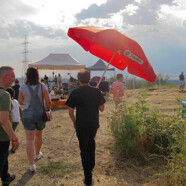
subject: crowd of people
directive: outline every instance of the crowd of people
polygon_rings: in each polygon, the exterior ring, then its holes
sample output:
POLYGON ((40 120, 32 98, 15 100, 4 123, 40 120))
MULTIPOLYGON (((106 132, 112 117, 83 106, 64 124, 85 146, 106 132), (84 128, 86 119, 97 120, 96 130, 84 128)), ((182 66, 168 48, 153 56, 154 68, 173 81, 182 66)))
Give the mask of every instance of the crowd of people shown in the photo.
POLYGON ((57 75, 55 75, 54 71, 52 74, 52 77, 50 78, 45 74, 43 79, 41 79, 41 83, 42 82, 47 86, 48 90, 52 90, 54 88, 52 87, 57 87, 59 90, 63 88, 62 77, 60 73, 57 75))
MULTIPOLYGON (((27 69, 25 84, 20 86, 18 80, 16 80, 16 84, 11 88, 12 83, 15 82, 15 77, 14 68, 7 66, 2 66, 0 69, 0 138, 0 175, 3 186, 8 185, 17 177, 14 175, 10 175, 8 171, 8 155, 10 152, 15 153, 19 147, 20 143, 15 132, 17 126, 21 118, 21 120, 25 130, 26 140, 26 149, 29 165, 29 170, 34 173, 36 169, 34 158, 34 150, 35 152, 35 159, 38 160, 42 157, 43 153, 41 152, 42 142, 42 132, 46 125, 46 123, 43 119, 44 106, 47 111, 51 109, 51 100, 46 84, 40 82, 38 70, 33 67, 27 69), (15 100, 15 91, 19 91, 18 96, 15 100), (9 150, 10 140, 12 144, 11 150, 9 150), (42 103, 42 98, 44 101, 44 105, 42 103)), ((90 74, 88 71, 83 71, 78 73, 79 88, 72 91, 65 104, 69 107, 69 116, 73 123, 79 142, 82 164, 84 171, 84 185, 92 185, 92 171, 95 165, 95 138, 97 130, 99 127, 99 111, 104 112, 104 107, 105 99, 98 88, 89 86, 90 74), (76 108, 76 114, 74 113, 76 108)))

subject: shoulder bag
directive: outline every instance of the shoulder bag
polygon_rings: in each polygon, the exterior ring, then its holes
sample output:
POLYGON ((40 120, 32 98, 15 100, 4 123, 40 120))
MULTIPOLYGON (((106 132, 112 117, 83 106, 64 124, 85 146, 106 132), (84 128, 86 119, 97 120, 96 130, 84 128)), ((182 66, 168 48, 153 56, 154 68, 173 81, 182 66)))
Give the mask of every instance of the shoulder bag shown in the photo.
POLYGON ((44 103, 44 97, 42 85, 41 83, 41 90, 42 96, 43 108, 43 112, 44 110, 42 118, 44 122, 51 121, 52 119, 52 117, 51 110, 48 110, 48 112, 45 108, 44 103))

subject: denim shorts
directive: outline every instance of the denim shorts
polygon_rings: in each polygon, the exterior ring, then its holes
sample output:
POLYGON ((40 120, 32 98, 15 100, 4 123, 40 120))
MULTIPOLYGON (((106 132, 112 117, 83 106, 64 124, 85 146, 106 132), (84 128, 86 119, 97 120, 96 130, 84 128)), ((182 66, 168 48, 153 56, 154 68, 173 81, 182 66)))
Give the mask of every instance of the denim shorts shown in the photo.
POLYGON ((27 118, 22 118, 22 122, 25 130, 35 130, 35 129, 39 130, 43 130, 45 128, 46 124, 47 123, 42 120, 38 120, 27 118))

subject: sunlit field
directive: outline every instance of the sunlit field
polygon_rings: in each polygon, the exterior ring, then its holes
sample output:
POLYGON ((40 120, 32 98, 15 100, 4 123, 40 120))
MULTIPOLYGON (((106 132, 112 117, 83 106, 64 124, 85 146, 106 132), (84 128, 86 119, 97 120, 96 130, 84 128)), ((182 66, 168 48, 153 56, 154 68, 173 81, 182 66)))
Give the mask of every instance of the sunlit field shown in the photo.
MULTIPOLYGON (((35 173, 31 174, 28 169, 29 166, 26 153, 25 140, 25 133, 21 122, 16 130, 20 143, 20 147, 15 154, 11 154, 9 157, 10 169, 10 173, 17 175, 14 185, 59 185, 72 186, 82 185, 83 175, 83 170, 81 164, 80 153, 77 139, 75 135, 68 149, 66 146, 74 130, 72 123, 68 115, 68 109, 60 109, 58 110, 53 110, 53 120, 47 123, 47 125, 43 133, 43 144, 42 148, 43 156, 40 160, 36 162, 37 169, 35 173)), ((113 147, 114 143, 114 137, 108 125, 108 116, 115 111, 115 107, 111 97, 108 93, 106 96, 105 112, 100 113, 100 126, 96 138, 96 165, 93 172, 94 185, 96 186, 135 185, 144 185, 142 184, 152 185, 153 180, 160 179, 155 175, 160 174, 165 170, 165 161, 162 159, 156 159, 155 157, 149 158, 147 162, 146 160, 140 162, 136 161, 131 157, 119 156, 113 147)), ((142 90, 134 89, 132 90, 126 90, 124 98, 129 105, 136 102, 140 91, 146 91, 148 96, 147 101, 153 107, 155 106, 159 108, 161 112, 170 116, 174 113, 174 109, 181 107, 175 102, 178 98, 183 100, 186 99, 186 92, 181 93, 176 89, 168 89, 142 90)))

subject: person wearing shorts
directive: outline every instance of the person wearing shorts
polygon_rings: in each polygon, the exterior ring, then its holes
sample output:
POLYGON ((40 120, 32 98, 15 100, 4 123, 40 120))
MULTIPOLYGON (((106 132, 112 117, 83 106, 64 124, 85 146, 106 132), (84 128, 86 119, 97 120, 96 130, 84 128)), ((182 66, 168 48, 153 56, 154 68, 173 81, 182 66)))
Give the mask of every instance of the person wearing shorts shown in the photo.
POLYGON ((36 159, 36 160, 40 159, 42 156, 41 148, 42 144, 42 131, 45 127, 46 123, 44 122, 42 118, 44 110, 43 107, 42 99, 44 99, 45 106, 49 111, 50 109, 51 104, 50 100, 49 95, 47 88, 44 84, 39 82, 39 74, 37 69, 33 67, 29 67, 27 71, 26 76, 26 83, 21 86, 19 90, 19 96, 18 100, 20 105, 23 105, 22 117, 22 121, 24 128, 26 132, 26 149, 29 162, 30 166, 29 168, 31 172, 33 172, 37 169, 34 163, 34 145, 35 143, 36 159))
POLYGON ((184 73, 182 71, 181 74, 179 76, 179 90, 182 91, 184 90, 185 80, 184 73))
POLYGON ((123 82, 124 78, 122 74, 118 73, 116 77, 117 79, 118 80, 112 83, 114 84, 112 84, 110 89, 110 93, 113 94, 113 99, 115 103, 116 108, 121 102, 122 104, 123 95, 124 97, 124 92, 125 88, 123 82))

